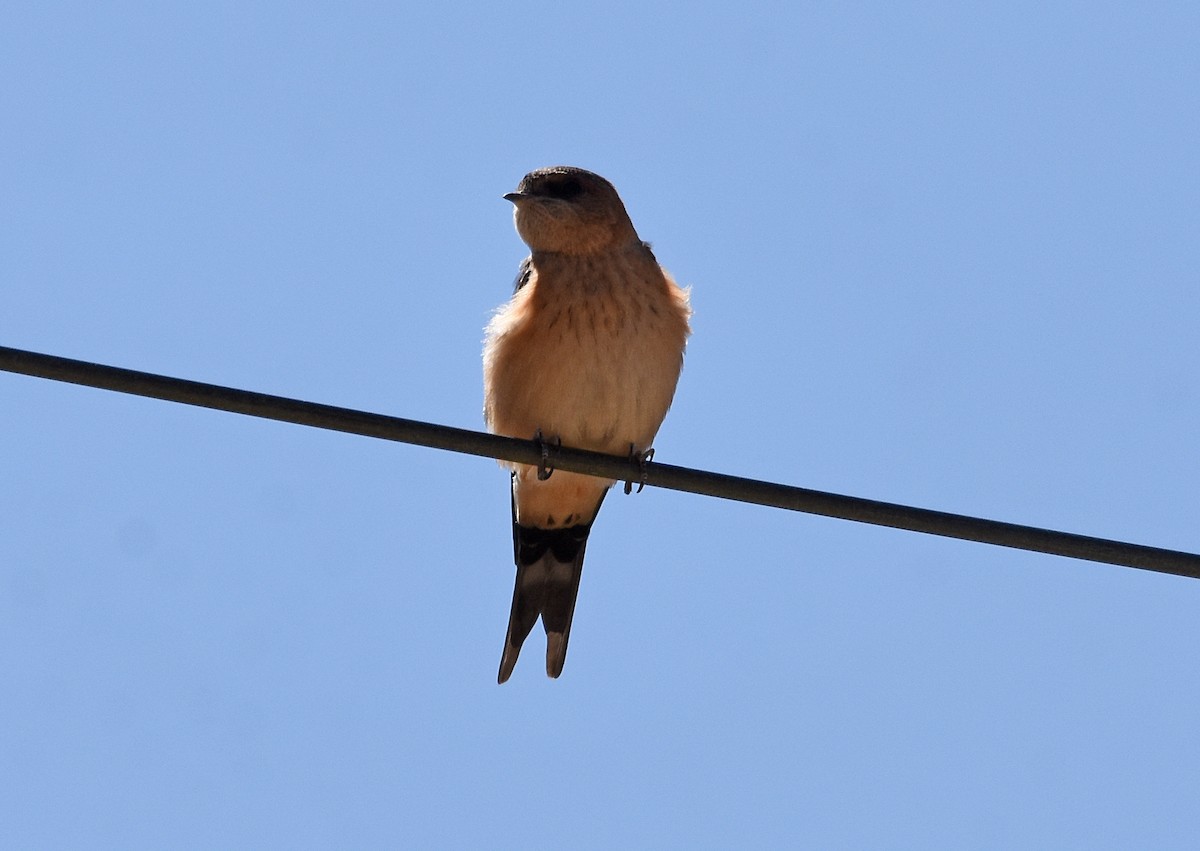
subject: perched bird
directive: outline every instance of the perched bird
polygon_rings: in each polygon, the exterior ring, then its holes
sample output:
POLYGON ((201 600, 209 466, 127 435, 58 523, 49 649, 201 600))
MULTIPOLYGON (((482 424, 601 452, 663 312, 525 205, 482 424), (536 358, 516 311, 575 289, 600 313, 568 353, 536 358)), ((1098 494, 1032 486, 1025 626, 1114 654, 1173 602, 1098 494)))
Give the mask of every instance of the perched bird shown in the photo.
MULTIPOLYGON (((532 252, 521 264, 513 297, 488 324, 484 354, 485 421, 490 432, 522 439, 536 439, 612 454, 640 456, 649 449, 671 403, 682 366, 690 316, 689 297, 658 264, 648 244, 640 240, 615 188, 604 178, 583 169, 559 166, 532 171, 506 199, 513 203, 516 230, 532 252)), ((557 678, 563 668, 588 535, 603 498, 615 482, 563 471, 552 473, 529 465, 510 464, 516 581, 498 682, 509 679, 523 643, 540 615, 547 636, 546 671, 557 678)))

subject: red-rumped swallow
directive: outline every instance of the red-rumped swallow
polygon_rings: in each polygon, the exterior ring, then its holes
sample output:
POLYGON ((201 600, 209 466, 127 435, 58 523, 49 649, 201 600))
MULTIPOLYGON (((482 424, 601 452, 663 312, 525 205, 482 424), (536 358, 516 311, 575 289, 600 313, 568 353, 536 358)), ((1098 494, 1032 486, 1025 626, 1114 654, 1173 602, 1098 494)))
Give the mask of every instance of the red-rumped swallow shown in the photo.
MULTIPOLYGON (((532 252, 521 264, 513 296, 488 325, 484 356, 485 421, 490 432, 522 439, 534 438, 610 454, 640 456, 648 450, 670 406, 682 366, 691 310, 688 296, 659 265, 648 244, 641 241, 613 185, 599 175, 574 167, 549 167, 526 174, 515 192, 503 196, 514 204, 515 229, 532 252)), ((516 580, 498 682, 509 679, 523 643, 540 615, 547 637, 546 670, 549 677, 559 677, 564 664, 587 539, 596 513, 614 481, 559 471, 548 477, 535 466, 507 463, 512 471, 512 510, 516 580)))

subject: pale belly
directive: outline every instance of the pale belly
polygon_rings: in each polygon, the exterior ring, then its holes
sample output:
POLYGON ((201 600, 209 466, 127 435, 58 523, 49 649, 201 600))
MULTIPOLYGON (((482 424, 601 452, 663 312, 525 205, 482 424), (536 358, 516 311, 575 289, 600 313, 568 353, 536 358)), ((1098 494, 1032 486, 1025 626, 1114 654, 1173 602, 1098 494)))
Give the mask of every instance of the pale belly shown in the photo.
MULTIPOLYGON (((589 292, 576 285, 538 292, 533 284, 520 291, 491 323, 485 353, 485 417, 491 432, 529 440, 539 431, 547 441, 561 440, 564 445, 624 456, 649 449, 670 405, 680 372, 688 328, 687 294, 663 279, 657 274, 643 281, 627 274, 589 292)), ((537 479, 535 468, 510 464, 517 476, 514 484, 518 519, 522 524, 551 527, 589 521, 611 481, 559 471, 543 482, 537 479)))
POLYGON ((540 429, 544 436, 576 447, 619 454, 648 448, 668 410, 680 372, 686 327, 660 309, 658 318, 643 305, 631 301, 625 305, 610 296, 609 303, 590 304, 583 297, 572 302, 568 323, 566 305, 555 312, 534 311, 494 341, 489 373, 489 425, 496 432, 526 439, 540 429), (620 323, 611 317, 622 314, 620 323))

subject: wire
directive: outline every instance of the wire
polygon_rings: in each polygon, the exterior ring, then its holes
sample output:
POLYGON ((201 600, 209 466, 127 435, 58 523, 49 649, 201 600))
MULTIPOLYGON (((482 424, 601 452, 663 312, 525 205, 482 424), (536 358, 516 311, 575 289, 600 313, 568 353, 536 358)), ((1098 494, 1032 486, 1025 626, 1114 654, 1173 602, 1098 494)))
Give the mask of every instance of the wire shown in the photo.
MULTIPOLYGON (((906 530, 1200 579, 1200 555, 889 503, 652 462, 643 467, 635 460, 562 446, 545 446, 552 468, 617 480, 644 481, 646 485, 906 530)), ((0 346, 0 370, 54 380, 308 426, 533 465, 542 462, 543 445, 524 440, 264 394, 15 349, 0 346)))

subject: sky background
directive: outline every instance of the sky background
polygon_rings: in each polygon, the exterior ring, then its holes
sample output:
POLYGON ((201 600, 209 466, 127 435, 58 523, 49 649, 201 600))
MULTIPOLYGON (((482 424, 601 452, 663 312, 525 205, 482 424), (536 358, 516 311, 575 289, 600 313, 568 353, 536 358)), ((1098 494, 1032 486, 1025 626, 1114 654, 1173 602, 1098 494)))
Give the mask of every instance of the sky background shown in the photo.
MULTIPOLYGON (((1197 552, 1200 467, 1200 9, 1194 2, 590 4, 16 3, 0 9, 0 345, 469 428, 481 428, 481 331, 525 255, 502 196, 535 166, 576 164, 610 177, 661 262, 693 290, 694 330, 675 404, 657 440, 658 460, 831 491, 1197 552)), ((543 675, 540 628, 508 685, 495 684, 513 580, 507 475, 491 461, 0 373, 0 825, 10 847, 230 848, 441 847, 1187 848, 1199 833, 1200 582, 655 490, 608 498, 591 538, 566 671, 557 682, 543 675)))

